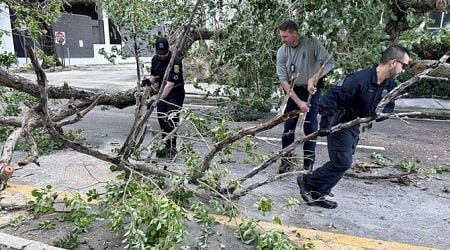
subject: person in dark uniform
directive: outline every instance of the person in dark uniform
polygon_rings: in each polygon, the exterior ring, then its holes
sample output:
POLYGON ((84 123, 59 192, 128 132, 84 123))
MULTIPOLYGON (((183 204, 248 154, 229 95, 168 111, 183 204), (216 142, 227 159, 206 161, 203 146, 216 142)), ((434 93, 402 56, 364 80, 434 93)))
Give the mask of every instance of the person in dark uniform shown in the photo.
MULTIPOLYGON (((179 122, 179 112, 183 104, 185 96, 182 61, 178 56, 175 59, 166 84, 163 90, 158 103, 157 104, 157 111, 158 121, 163 134, 163 138, 166 139, 165 144, 165 148, 157 153, 157 156, 172 158, 177 154, 176 145, 176 135, 171 135, 169 139, 165 137, 173 131, 179 122), (174 116, 170 114, 175 113, 174 116)), ((152 83, 158 83, 161 87, 164 75, 172 56, 167 39, 163 38, 158 38, 155 43, 156 54, 153 57, 151 63, 151 74, 147 79, 152 83)))
MULTIPOLYGON (((333 201, 325 199, 325 196, 330 194, 331 190, 338 182, 342 177, 345 171, 351 167, 352 163, 352 159, 359 137, 359 124, 331 133, 331 127, 339 123, 347 122, 355 119, 374 116, 376 107, 383 97, 395 87, 395 78, 406 70, 410 60, 410 56, 408 50, 402 46, 393 45, 388 48, 382 53, 379 65, 350 74, 342 81, 340 81, 329 90, 321 99, 319 106, 319 113, 321 116, 319 127, 319 136, 327 136, 328 152, 330 161, 325 164, 308 175, 302 175, 297 177, 297 182, 300 188, 301 197, 306 201, 308 205, 320 206, 325 208, 332 209, 337 207, 337 203, 333 201)), ((390 103, 384 107, 383 113, 390 114, 394 109, 394 103, 390 103)), ((376 119, 376 121, 384 120, 389 115, 383 115, 376 119)))

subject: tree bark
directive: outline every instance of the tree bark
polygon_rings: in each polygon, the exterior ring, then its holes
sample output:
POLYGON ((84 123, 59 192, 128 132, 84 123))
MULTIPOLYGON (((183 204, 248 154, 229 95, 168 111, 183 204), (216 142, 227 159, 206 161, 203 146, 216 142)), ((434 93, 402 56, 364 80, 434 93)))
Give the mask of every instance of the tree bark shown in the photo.
MULTIPOLYGON (((0 67, 0 86, 11 88, 28 94, 36 98, 40 98, 40 88, 36 83, 26 78, 16 75, 11 74, 7 69, 0 67)), ((65 99, 88 100, 93 100, 100 94, 104 91, 96 91, 84 90, 84 89, 66 86, 59 87, 51 86, 48 89, 48 97, 51 99, 65 99)), ((136 88, 134 88, 124 91, 108 93, 104 93, 104 95, 99 101, 98 105, 108 105, 120 108, 124 108, 135 104, 136 102, 135 98, 136 88)))
MULTIPOLYGON (((413 63, 408 71, 408 73, 414 74, 415 75, 419 73, 424 71, 427 67, 429 65, 431 65, 437 62, 436 60, 421 60, 413 63)), ((440 65, 437 69, 430 74, 430 76, 439 77, 450 79, 450 63, 445 63, 440 65)))
POLYGON ((194 27, 192 27, 186 32, 186 37, 184 42, 181 46, 178 51, 178 56, 182 58, 186 55, 189 49, 190 49, 194 42, 201 40, 209 40, 213 38, 213 36, 217 36, 224 39, 225 35, 222 30, 209 30, 205 28, 202 28, 198 29, 194 27))

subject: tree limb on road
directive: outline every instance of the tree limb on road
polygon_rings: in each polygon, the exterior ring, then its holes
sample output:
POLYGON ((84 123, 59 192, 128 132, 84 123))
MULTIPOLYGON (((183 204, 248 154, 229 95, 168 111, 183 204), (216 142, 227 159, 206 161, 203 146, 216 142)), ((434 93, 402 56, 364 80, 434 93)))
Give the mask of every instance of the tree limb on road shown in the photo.
MULTIPOLYGON (((48 97, 52 99, 65 99, 88 100, 94 100, 99 94, 103 94, 104 96, 98 103, 98 105, 109 105, 118 108, 123 108, 131 106, 135 104, 135 94, 138 90, 134 88, 120 92, 106 93, 103 91, 97 91, 87 90, 79 88, 67 86, 58 87, 56 86, 48 86, 48 97)), ((34 82, 26 78, 12 74, 6 69, 4 67, 0 67, 0 86, 11 88, 28 94, 36 98, 39 98, 40 94, 39 86, 34 82)))

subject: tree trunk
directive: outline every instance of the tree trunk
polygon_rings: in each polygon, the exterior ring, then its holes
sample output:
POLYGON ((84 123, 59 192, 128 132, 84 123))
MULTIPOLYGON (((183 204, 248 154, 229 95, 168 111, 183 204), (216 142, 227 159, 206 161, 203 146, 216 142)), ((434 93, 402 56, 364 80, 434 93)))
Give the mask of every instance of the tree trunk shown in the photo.
POLYGON ((226 35, 220 30, 209 30, 205 28, 198 29, 194 28, 191 28, 187 31, 185 40, 178 51, 178 56, 182 58, 183 58, 191 47, 194 42, 200 40, 208 40, 212 38, 214 36, 218 36, 222 38, 226 35))
MULTIPOLYGON (((414 62, 411 66, 411 68, 407 72, 415 75, 423 71, 428 67, 426 66, 437 62, 434 60, 419 60, 421 61, 414 62)), ((430 76, 439 77, 450 79, 450 64, 448 63, 444 63, 446 64, 441 64, 435 71, 430 74, 430 76)))

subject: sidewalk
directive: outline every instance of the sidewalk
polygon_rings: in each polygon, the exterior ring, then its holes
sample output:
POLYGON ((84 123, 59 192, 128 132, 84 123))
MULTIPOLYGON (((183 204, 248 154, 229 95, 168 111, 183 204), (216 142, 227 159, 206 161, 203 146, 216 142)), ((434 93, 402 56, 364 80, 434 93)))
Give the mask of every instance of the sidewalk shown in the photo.
POLYGON ((396 106, 395 111, 396 113, 409 112, 420 112, 423 114, 416 116, 421 118, 440 119, 446 120, 450 119, 450 100, 439 99, 431 98, 402 98, 396 101, 396 106))

